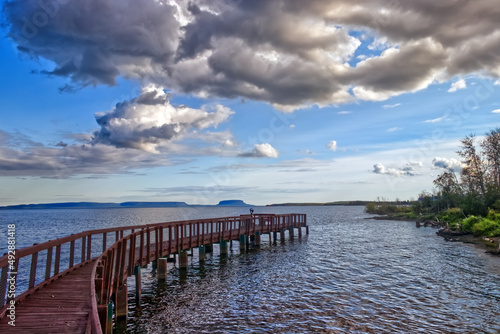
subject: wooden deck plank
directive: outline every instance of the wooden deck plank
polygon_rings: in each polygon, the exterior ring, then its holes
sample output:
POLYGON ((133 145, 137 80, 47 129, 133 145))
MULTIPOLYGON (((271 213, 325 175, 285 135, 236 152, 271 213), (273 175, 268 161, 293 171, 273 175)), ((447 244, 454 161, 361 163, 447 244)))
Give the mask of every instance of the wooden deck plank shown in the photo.
POLYGON ((52 282, 28 297, 24 300, 16 305, 16 312, 15 327, 8 324, 9 318, 7 317, 0 320, 0 333, 85 333, 86 328, 91 308, 91 299, 90 290, 91 274, 94 263, 92 262, 52 282))

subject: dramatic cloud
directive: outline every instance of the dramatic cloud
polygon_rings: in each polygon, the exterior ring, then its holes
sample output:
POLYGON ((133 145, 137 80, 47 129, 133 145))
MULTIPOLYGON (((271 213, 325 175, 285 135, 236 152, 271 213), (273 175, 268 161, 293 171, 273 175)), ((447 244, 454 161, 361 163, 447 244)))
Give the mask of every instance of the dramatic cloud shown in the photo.
MULTIPOLYGON (((313 104, 324 105, 351 102, 357 99, 379 101, 401 94, 424 89, 434 82, 442 82, 470 74, 478 74, 500 78, 500 12, 496 3, 490 0, 436 1, 429 0, 388 2, 384 0, 357 0, 348 2, 337 0, 243 0, 239 1, 213 0, 176 1, 172 0, 146 0, 139 2, 130 0, 42 1, 35 0, 7 1, 3 5, 4 15, 10 30, 9 34, 21 51, 33 57, 44 58, 56 64, 45 73, 69 78, 67 90, 98 84, 114 85, 118 76, 140 80, 142 84, 153 83, 180 92, 201 96, 240 97, 266 101, 286 111, 313 104)), ((461 88, 463 83, 459 80, 450 90, 461 88)))
POLYGON ((436 168, 446 169, 448 171, 458 172, 458 173, 462 171, 463 165, 459 160, 452 158, 450 159, 438 157, 435 157, 432 162, 432 165, 436 168))
POLYGON ((161 155, 152 160, 149 153, 136 150, 124 149, 117 149, 113 147, 99 144, 95 145, 84 144, 60 146, 56 148, 50 148, 30 140, 26 137, 18 134, 9 134, 0 130, 0 176, 28 176, 65 179, 79 175, 96 175, 124 173, 133 173, 136 169, 148 167, 169 166, 180 162, 161 155))
POLYGON ((257 144, 252 151, 246 152, 239 155, 241 157, 262 158, 277 158, 279 154, 277 150, 274 148, 268 143, 263 143, 265 144, 257 144))
POLYGON ((457 81, 452 83, 450 89, 447 91, 450 93, 452 93, 462 89, 466 89, 467 87, 466 81, 462 79, 461 79, 457 81))
POLYGON ((335 152, 337 149, 337 142, 335 141, 331 141, 327 144, 327 148, 335 152))
POLYGON ((398 168, 390 167, 386 168, 383 164, 379 163, 378 163, 373 166, 373 173, 377 174, 393 176, 397 177, 402 176, 414 176, 418 175, 417 170, 416 172, 416 167, 422 167, 422 165, 419 161, 415 163, 411 163, 406 165, 406 166, 398 168))
MULTIPOLYGON (((136 148, 151 152, 158 153, 161 146, 174 140, 182 138, 187 132, 201 130, 211 127, 216 127, 222 122, 226 121, 233 112, 224 106, 217 105, 212 112, 201 109, 194 109, 182 106, 176 108, 169 103, 169 96, 159 87, 149 85, 143 89, 139 97, 119 103, 109 112, 96 114, 96 120, 101 130, 94 132, 93 142, 125 148, 136 148)), ((227 146, 234 146, 234 142, 222 136, 220 140, 227 146)), ((211 133, 209 138, 214 138, 214 133, 211 133)))

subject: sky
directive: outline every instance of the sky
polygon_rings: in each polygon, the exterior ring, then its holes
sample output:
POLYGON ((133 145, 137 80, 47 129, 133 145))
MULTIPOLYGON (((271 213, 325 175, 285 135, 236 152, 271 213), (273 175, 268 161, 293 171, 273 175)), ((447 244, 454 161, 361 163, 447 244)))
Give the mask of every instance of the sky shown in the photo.
POLYGON ((460 173, 461 163, 457 154, 461 138, 472 133, 480 136, 500 125, 500 7, 491 0, 426 0, 414 1, 382 0, 209 0, 181 1, 167 0, 48 0, 2 1, 0 34, 0 205, 63 202, 184 201, 190 204, 217 204, 220 200, 239 199, 256 206, 274 203, 418 198, 420 192, 433 190, 432 179, 447 169, 460 173))

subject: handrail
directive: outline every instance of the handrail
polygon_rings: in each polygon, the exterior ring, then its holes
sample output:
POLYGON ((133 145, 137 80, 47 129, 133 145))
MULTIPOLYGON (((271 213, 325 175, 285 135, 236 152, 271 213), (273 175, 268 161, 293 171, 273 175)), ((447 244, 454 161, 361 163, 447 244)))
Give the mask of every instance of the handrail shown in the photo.
MULTIPOLYGON (((94 261, 92 272, 91 287, 92 313, 90 317, 88 330, 94 333, 102 333, 98 312, 98 305, 108 304, 115 291, 132 272, 136 264, 144 265, 157 258, 183 250, 206 244, 237 239, 240 234, 269 233, 285 228, 306 226, 306 216, 302 214, 255 214, 221 218, 197 219, 130 226, 90 230, 16 250, 15 263, 16 270, 25 280, 29 277, 26 290, 16 297, 16 301, 22 300, 44 285, 87 263, 94 261), (44 271, 38 267, 38 253, 46 251, 46 259, 44 271), (28 275, 26 268, 19 266, 20 260, 31 255, 31 264, 28 275), (107 248, 108 234, 115 232, 114 244, 107 248), (61 255, 66 255, 67 269, 61 272, 61 255), (81 255, 77 261, 78 256, 75 256, 76 244, 81 239, 81 255), (45 279, 37 284, 36 273, 45 273, 45 279), (62 247, 69 244, 69 254, 62 254, 62 247), (97 247, 102 247, 97 257, 93 257, 97 247), (56 248, 54 261, 51 260, 54 247, 56 248), (95 240, 100 241, 92 243, 93 235, 95 240), (139 247, 136 241, 140 241, 139 247)), ((4 317, 9 299, 6 300, 9 263, 8 255, 6 254, 0 258, 1 275, 0 280, 0 318, 4 317)))

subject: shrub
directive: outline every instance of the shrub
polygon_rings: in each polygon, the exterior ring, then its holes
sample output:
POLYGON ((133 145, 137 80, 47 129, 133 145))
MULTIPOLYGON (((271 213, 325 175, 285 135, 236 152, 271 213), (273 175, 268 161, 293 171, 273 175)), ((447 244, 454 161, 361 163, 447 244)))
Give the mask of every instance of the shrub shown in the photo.
POLYGON ((464 215, 461 209, 459 208, 452 208, 447 210, 440 214, 439 219, 444 221, 447 222, 452 229, 456 229, 456 224, 460 222, 464 219, 464 215))
POLYGON ((497 222, 486 218, 482 218, 478 223, 474 224, 472 228, 472 232, 477 236, 487 236, 492 237, 498 235, 500 235, 500 224, 497 222))
POLYGON ((474 225, 480 222, 481 218, 472 215, 467 218, 468 219, 463 220, 461 224, 460 229, 465 232, 472 232, 472 229, 474 225))

